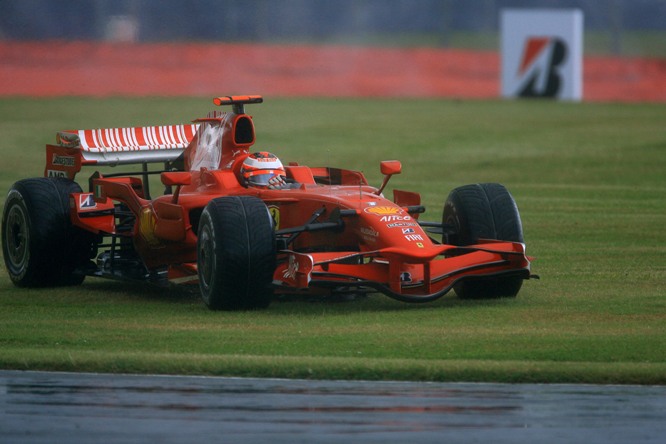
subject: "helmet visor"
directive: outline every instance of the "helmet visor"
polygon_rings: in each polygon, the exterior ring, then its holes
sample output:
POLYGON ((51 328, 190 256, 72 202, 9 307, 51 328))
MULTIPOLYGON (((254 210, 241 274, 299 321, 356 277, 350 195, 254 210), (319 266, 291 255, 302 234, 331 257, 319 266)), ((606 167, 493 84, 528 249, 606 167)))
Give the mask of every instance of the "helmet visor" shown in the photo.
POLYGON ((247 181, 250 186, 266 187, 273 186, 285 183, 284 176, 284 170, 258 170, 253 172, 247 173, 246 177, 247 181))

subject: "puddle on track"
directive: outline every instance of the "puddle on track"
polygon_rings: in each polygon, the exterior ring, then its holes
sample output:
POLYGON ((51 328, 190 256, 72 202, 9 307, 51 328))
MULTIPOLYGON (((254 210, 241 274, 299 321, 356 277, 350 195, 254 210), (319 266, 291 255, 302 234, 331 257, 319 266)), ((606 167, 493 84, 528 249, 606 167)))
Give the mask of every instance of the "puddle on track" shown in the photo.
POLYGON ((76 442, 187 442, 209 440, 228 442, 376 442, 400 442, 487 441, 495 443, 510 442, 665 442, 666 435, 666 387, 568 385, 336 381, 120 375, 0 371, 0 437, 7 443, 76 442))

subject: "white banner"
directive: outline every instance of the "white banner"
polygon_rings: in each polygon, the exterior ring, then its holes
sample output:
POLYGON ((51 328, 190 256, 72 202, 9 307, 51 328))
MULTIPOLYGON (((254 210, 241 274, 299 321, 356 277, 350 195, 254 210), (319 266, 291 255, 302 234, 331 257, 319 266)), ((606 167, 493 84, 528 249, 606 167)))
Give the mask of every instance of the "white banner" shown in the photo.
POLYGON ((503 97, 548 97, 567 100, 582 100, 583 13, 579 9, 503 9, 501 13, 501 57, 502 61, 501 80, 501 93, 503 97))

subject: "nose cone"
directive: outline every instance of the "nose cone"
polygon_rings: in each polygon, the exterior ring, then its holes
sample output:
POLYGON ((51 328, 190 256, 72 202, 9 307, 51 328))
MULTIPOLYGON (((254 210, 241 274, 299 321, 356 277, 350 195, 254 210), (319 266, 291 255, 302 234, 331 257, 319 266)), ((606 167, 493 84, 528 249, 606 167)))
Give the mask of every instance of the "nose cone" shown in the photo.
POLYGON ((383 205, 369 206, 364 208, 359 226, 359 234, 362 240, 370 246, 379 249, 388 249, 420 259, 436 256, 441 250, 440 246, 433 243, 415 219, 398 205, 383 205))

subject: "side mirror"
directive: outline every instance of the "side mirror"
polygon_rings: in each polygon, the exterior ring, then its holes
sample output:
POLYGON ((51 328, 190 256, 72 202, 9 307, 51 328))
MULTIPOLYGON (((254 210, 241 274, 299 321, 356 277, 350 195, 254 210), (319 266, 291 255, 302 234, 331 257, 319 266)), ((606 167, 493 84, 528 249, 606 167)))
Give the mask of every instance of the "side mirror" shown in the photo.
POLYGON ((380 162, 380 170, 383 175, 392 175, 401 173, 401 162, 396 160, 389 160, 380 162))
POLYGON ((161 172, 161 180, 164 185, 168 187, 176 186, 176 189, 172 197, 172 203, 177 204, 180 192, 181 185, 191 185, 191 172, 186 172, 175 171, 173 172, 161 172))
POLYGON ((387 184, 391 176, 397 174, 401 174, 401 165, 400 161, 394 160, 380 162, 380 169, 381 173, 385 176, 382 184, 375 194, 380 195, 387 184))
POLYGON ((191 184, 191 172, 186 172, 175 171, 173 172, 161 172, 161 180, 163 184, 167 186, 182 185, 187 185, 191 184))

